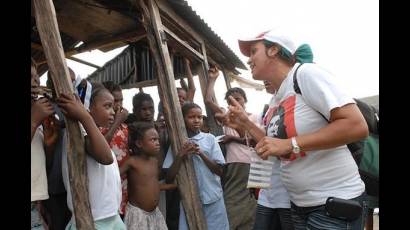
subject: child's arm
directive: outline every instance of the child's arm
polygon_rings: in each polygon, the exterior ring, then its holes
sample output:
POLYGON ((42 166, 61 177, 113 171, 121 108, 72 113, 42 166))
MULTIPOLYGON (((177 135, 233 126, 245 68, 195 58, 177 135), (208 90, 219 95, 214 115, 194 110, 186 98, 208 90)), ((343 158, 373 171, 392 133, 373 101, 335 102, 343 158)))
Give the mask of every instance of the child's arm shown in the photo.
MULTIPOLYGON (((171 166, 167 171, 165 179, 166 184, 167 183, 171 183, 174 181, 177 174, 179 170, 183 160, 187 157, 187 155, 195 150, 195 146, 191 143, 189 142, 185 142, 182 147, 182 150, 176 155, 174 160, 171 166)), ((171 154, 171 152, 167 153, 170 154, 171 154)))
POLYGON ((130 167, 130 164, 131 158, 128 158, 119 168, 121 177, 126 174, 130 167))
POLYGON ((188 83, 188 87, 186 100, 192 102, 193 102, 194 97, 196 89, 195 86, 191 70, 190 66, 190 62, 189 59, 185 58, 184 57, 185 66, 188 76, 187 75, 188 83))
POLYGON ((182 161, 185 157, 186 156, 178 155, 177 155, 173 162, 171 166, 168 170, 165 177, 165 182, 168 183, 172 183, 174 181, 177 174, 179 170, 182 163, 182 161))
POLYGON ((244 137, 240 137, 229 135, 225 135, 222 140, 222 143, 225 144, 232 142, 235 142, 241 144, 246 145, 246 139, 244 137))
POLYGON ((116 131, 121 124, 127 119, 128 115, 128 111, 124 108, 119 108, 115 114, 115 117, 114 122, 105 134, 104 136, 107 142, 110 143, 116 131))
POLYGON ((56 116, 50 116, 44 120, 42 124, 43 128, 44 143, 44 147, 46 162, 46 168, 48 172, 52 166, 54 159, 54 154, 59 137, 61 134, 61 130, 60 121, 59 121, 54 117, 56 116))
POLYGON ((49 116, 48 119, 43 120, 43 127, 44 143, 44 147, 46 155, 46 161, 48 160, 49 161, 53 159, 52 156, 54 152, 55 147, 59 137, 61 128, 58 120, 53 116, 49 116))
POLYGON ((57 102, 65 116, 66 116, 74 120, 80 121, 87 133, 87 135, 85 138, 85 147, 88 154, 92 157, 98 162, 102 164, 107 165, 112 164, 114 159, 112 155, 111 150, 107 142, 96 125, 92 117, 81 103, 78 97, 73 95, 61 94, 57 101, 57 102))
POLYGON ((173 183, 171 184, 164 183, 160 183, 159 186, 160 190, 173 190, 177 188, 177 185, 173 183))
MULTIPOLYGON (((224 114, 224 112, 219 106, 217 103, 213 101, 212 97, 214 94, 214 87, 216 80, 219 75, 219 71, 216 67, 214 68, 210 68, 208 71, 209 80, 208 78, 208 84, 205 97, 205 104, 212 110, 214 114, 224 114)), ((223 121, 220 117, 216 116, 215 117, 219 122, 223 122, 223 121)))
POLYGON ((158 179, 161 180, 165 179, 166 174, 166 170, 164 168, 163 169, 161 164, 158 164, 159 168, 159 170, 158 168, 159 172, 158 179))
POLYGON ((47 98, 40 98, 40 99, 33 101, 31 107, 31 141, 37 129, 43 121, 46 118, 54 113, 54 110, 51 103, 49 102, 47 98))
POLYGON ((213 160, 210 159, 200 150, 196 152, 197 155, 201 157, 201 158, 209 169, 211 170, 211 172, 221 177, 223 173, 223 169, 221 165, 218 164, 213 160))

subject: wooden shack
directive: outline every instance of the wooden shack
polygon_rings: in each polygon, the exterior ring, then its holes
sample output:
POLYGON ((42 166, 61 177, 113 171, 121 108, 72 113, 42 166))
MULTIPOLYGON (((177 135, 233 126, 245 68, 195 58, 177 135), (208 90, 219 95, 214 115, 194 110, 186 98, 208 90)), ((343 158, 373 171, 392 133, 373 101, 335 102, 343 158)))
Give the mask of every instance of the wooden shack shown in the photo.
MULTIPOLYGON (((174 154, 180 149, 182 143, 187 137, 181 111, 179 107, 174 79, 184 77, 184 72, 177 66, 181 66, 180 57, 187 57, 192 63, 193 74, 198 74, 202 93, 204 96, 207 83, 207 70, 210 64, 219 67, 224 74, 228 89, 230 86, 227 78, 228 74, 238 74, 236 68, 247 69, 240 60, 184 0, 69 0, 32 0, 31 39, 31 55, 39 65, 38 71, 40 75, 48 70, 58 77, 53 77, 56 89, 62 92, 70 92, 71 83, 69 81, 64 57, 92 66, 93 64, 73 57, 73 55, 96 49, 106 52, 125 45, 130 45, 108 64, 98 69, 89 79, 99 81, 111 80, 125 88, 143 87, 157 85, 160 98, 163 103, 165 119, 167 123, 174 154)), ((182 202, 185 209, 190 229, 206 229, 200 202, 191 158, 187 159, 177 176, 177 183, 180 188, 182 202)), ((72 152, 81 151, 75 145, 69 153, 70 177, 74 177, 71 185, 73 195, 76 221, 79 229, 94 229, 89 225, 92 221, 88 203, 77 199, 86 199, 87 187, 84 179, 86 174, 84 158, 74 158, 72 152), (75 175, 73 167, 82 168, 75 175), (76 177, 83 177, 82 181, 75 182, 76 177)), ((68 128, 71 147, 77 140, 71 139, 77 131, 68 128)), ((211 124, 216 133, 218 127, 211 124)), ((207 113, 210 117, 210 111, 207 107, 207 113)))

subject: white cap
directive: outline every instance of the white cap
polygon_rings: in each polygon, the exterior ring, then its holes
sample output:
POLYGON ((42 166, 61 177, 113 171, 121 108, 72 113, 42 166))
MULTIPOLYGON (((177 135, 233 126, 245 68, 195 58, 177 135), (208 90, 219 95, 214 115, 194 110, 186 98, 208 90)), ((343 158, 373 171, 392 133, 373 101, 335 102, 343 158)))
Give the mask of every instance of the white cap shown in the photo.
POLYGON ((271 30, 264 32, 253 38, 243 39, 238 39, 240 51, 246 56, 249 57, 250 55, 250 47, 254 42, 259 41, 266 40, 275 43, 279 44, 279 45, 287 50, 292 54, 294 54, 296 50, 296 48, 294 42, 287 36, 282 32, 277 29, 273 30, 271 30))

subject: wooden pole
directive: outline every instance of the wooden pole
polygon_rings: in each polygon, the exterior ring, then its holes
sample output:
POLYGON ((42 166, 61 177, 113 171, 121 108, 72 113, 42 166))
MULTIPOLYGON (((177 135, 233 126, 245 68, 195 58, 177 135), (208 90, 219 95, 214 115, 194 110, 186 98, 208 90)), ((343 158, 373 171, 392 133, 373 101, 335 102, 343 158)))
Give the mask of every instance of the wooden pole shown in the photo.
MULTIPOLYGON (((214 116, 215 115, 211 109, 207 106, 207 103, 205 103, 205 98, 208 82, 208 74, 205 62, 197 66, 197 72, 201 88, 202 93, 204 100, 204 104, 206 109, 206 113, 208 118, 208 125, 210 129, 212 134, 217 135, 221 135, 223 134, 223 130, 221 126, 216 123, 214 116)), ((212 99, 217 103, 215 96, 216 95, 212 95, 212 99)))
MULTIPOLYGON (((80 129, 79 123, 66 117, 65 121, 69 137, 67 154, 69 177, 69 181, 71 189, 75 219, 77 229, 91 230, 95 229, 89 202, 88 184, 84 138, 80 129)), ((58 97, 62 93, 73 94, 73 88, 67 66, 65 60, 63 48, 57 23, 55 9, 52 0, 34 0, 35 15, 36 22, 42 45, 47 61, 56 92, 58 97)))
MULTIPOLYGON (((139 0, 139 4, 141 8, 143 17, 142 23, 147 32, 147 36, 152 54, 156 63, 157 69, 157 76, 159 84, 158 91, 163 104, 165 118, 167 123, 171 141, 171 146, 174 154, 180 151, 183 142, 187 140, 187 135, 180 106, 178 101, 172 65, 160 16, 157 4, 154 0, 147 0, 147 6, 143 0, 139 0)), ((185 211, 187 223, 190 230, 205 230, 207 229, 204 217, 196 180, 195 172, 193 168, 193 162, 191 156, 182 163, 176 179, 181 196, 181 201, 185 211)))
MULTIPOLYGON (((214 114, 212 110, 206 105, 205 101, 205 97, 208 84, 208 72, 209 66, 208 59, 206 53, 206 48, 204 43, 201 43, 201 48, 202 54, 204 58, 202 63, 198 67, 197 71, 199 79, 200 84, 205 106, 206 107, 206 111, 208 118, 208 124, 211 131, 214 135, 220 135, 224 134, 221 126, 217 124, 214 118, 214 114)), ((215 95, 212 95, 212 99, 217 103, 215 95)))

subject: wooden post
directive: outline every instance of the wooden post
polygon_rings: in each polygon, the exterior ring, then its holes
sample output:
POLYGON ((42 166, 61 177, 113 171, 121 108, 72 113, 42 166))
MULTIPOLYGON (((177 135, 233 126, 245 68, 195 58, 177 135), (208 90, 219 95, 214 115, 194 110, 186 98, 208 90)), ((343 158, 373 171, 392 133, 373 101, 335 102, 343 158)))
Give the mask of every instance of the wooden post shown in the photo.
MULTIPOLYGON (((205 102, 205 97, 208 84, 208 72, 209 66, 207 58, 205 44, 203 43, 202 42, 201 47, 203 58, 203 62, 197 68, 197 72, 199 80, 204 101, 204 104, 206 108, 206 112, 208 117, 209 127, 211 131, 214 135, 220 135, 224 134, 221 126, 217 124, 215 120, 213 111, 209 108, 205 102)), ((214 96, 213 94, 212 99, 216 102, 215 94, 214 96)))
MULTIPOLYGON (((223 130, 221 126, 216 123, 214 116, 215 115, 211 109, 207 106, 207 103, 205 103, 205 97, 208 84, 208 75, 207 70, 204 63, 201 64, 197 66, 197 72, 201 88, 202 94, 204 100, 204 104, 206 108, 206 112, 208 119, 208 124, 212 134, 217 135, 221 135, 223 134, 223 130)), ((216 102, 216 100, 215 95, 212 95, 212 99, 216 102)))
MULTIPOLYGON (((65 121, 69 138, 67 155, 68 161, 69 181, 71 189, 75 219, 77 229, 91 230, 95 229, 89 202, 88 184, 84 138, 80 129, 79 123, 66 117, 65 121)), ((34 0, 36 22, 42 45, 47 61, 56 92, 58 97, 62 93, 73 94, 73 88, 67 66, 65 61, 63 48, 57 23, 55 10, 52 0, 34 0)))
MULTIPOLYGON (((166 40, 165 33, 163 29, 158 7, 154 0, 147 0, 147 6, 143 0, 139 0, 139 4, 141 8, 143 17, 142 23, 147 32, 147 36, 152 54, 157 66, 157 77, 159 85, 158 89, 160 97, 163 103, 164 112, 164 116, 168 126, 169 135, 171 139, 171 146, 174 154, 180 151, 183 142, 187 140, 187 136, 180 106, 178 101, 173 71, 173 66, 170 57, 166 40)), ((205 230, 207 229, 204 217, 196 180, 195 172, 193 168, 193 162, 191 156, 182 163, 176 179, 181 196, 181 201, 184 208, 189 229, 194 230, 205 230)))

